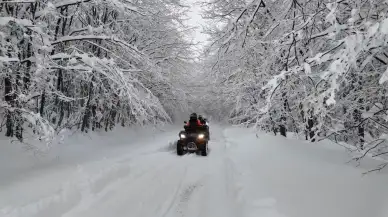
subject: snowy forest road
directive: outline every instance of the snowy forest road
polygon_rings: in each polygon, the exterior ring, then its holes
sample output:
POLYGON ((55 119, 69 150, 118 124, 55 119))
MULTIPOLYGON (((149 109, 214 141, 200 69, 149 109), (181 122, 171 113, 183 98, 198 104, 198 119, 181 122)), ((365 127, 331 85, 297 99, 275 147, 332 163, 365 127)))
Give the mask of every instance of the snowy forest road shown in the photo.
MULTIPOLYGON (((210 143, 210 154, 206 157, 191 155, 178 157, 167 140, 177 137, 177 132, 167 132, 155 137, 154 141, 145 142, 133 151, 128 146, 128 153, 109 158, 82 163, 75 167, 68 167, 53 169, 46 173, 13 183, 7 186, 0 186, 0 216, 47 217, 120 217, 124 216, 143 217, 282 217, 379 217, 387 216, 388 189, 384 191, 388 178, 386 174, 361 175, 367 169, 362 166, 356 168, 346 163, 348 156, 342 149, 331 144, 310 144, 264 134, 257 135, 246 129, 211 126, 212 139, 210 143)), ((365 167, 373 166, 376 162, 367 159, 365 167)))

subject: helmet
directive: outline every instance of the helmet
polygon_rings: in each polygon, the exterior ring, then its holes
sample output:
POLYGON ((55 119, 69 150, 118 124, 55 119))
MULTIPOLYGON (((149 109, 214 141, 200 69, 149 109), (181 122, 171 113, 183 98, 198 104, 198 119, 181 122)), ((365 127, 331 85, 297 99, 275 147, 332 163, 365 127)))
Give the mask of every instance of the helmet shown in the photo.
POLYGON ((203 119, 202 115, 199 115, 198 118, 199 120, 203 120, 203 119))
POLYGON ((197 119, 197 114, 196 113, 192 113, 190 116, 190 119, 197 119))

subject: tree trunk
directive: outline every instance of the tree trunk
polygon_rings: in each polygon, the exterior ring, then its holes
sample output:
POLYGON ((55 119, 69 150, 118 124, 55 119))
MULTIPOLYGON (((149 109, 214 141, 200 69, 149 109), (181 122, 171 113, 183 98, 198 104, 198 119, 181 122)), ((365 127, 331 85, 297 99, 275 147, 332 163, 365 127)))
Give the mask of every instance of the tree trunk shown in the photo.
POLYGON ((286 134, 286 127, 285 126, 281 124, 280 126, 279 124, 279 130, 281 135, 285 137, 287 137, 286 134))
POLYGON ((15 121, 16 123, 14 124, 16 125, 15 128, 15 135, 18 140, 22 142, 23 140, 23 125, 24 121, 22 115, 21 116, 21 112, 18 111, 14 113, 16 114, 15 121))
MULTIPOLYGON (((11 106, 13 105, 13 97, 14 99, 12 92, 12 84, 11 80, 8 76, 6 77, 5 77, 4 81, 5 89, 4 87, 5 93, 4 92, 5 97, 5 101, 11 106)), ((14 134, 13 129, 13 124, 14 126, 13 119, 13 112, 9 111, 7 111, 6 120, 6 134, 4 134, 8 137, 13 137, 14 134)))
POLYGON ((307 126, 308 134, 310 138, 311 142, 315 142, 315 132, 316 131, 312 130, 314 126, 314 124, 313 117, 309 117, 307 122, 307 126))
POLYGON ((93 91, 93 79, 94 81, 93 77, 92 80, 89 85, 89 89, 88 94, 89 94, 87 103, 83 119, 81 130, 83 132, 87 132, 87 130, 85 130, 90 128, 91 104, 92 97, 93 91))
POLYGON ((361 111, 359 109, 355 109, 353 113, 355 123, 357 123, 359 124, 357 128, 358 132, 357 133, 359 145, 361 150, 365 149, 364 148, 364 144, 365 140, 364 137, 365 131, 363 125, 361 124, 362 120, 361 111))
POLYGON ((97 105, 92 105, 92 120, 93 118, 92 123, 92 131, 94 131, 96 127, 97 122, 96 119, 96 115, 97 105))
POLYGON ((7 111, 6 122, 6 134, 4 134, 8 137, 13 137, 14 134, 13 129, 13 122, 12 118, 13 116, 11 112, 9 111, 7 111))
POLYGON ((44 90, 41 96, 40 110, 39 113, 40 111, 40 116, 43 117, 45 102, 45 97, 46 99, 45 94, 45 90, 44 90))

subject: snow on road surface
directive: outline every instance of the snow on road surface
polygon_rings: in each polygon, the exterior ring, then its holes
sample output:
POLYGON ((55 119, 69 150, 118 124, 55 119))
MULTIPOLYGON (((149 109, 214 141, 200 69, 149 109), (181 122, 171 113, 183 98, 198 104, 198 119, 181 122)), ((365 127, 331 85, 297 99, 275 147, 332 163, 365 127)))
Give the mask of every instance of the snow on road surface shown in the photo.
MULTIPOLYGON (((155 133, 152 138, 138 138, 135 143, 128 138, 128 145, 110 146, 110 152, 97 145, 97 148, 105 151, 91 149, 81 154, 90 156, 84 159, 67 156, 70 160, 62 159, 60 164, 53 164, 24 176, 16 176, 12 172, 12 179, 5 179, 0 186, 0 216, 31 217, 120 217, 124 216, 143 217, 327 217, 387 217, 388 175, 383 173, 362 176, 362 172, 379 163, 371 160, 357 168, 346 163, 349 159, 347 153, 339 147, 329 144, 311 144, 263 134, 257 135, 246 129, 211 126, 210 154, 206 157, 193 155, 177 156, 169 143, 177 138, 178 127, 167 132, 155 133)), ((125 134, 110 137, 110 141, 118 140, 125 143, 125 134)), ((2 165, 0 169, 2 179, 7 176, 6 166, 2 165)), ((67 149, 75 149, 72 145, 67 149)), ((10 165, 14 162, 6 162, 10 165)))

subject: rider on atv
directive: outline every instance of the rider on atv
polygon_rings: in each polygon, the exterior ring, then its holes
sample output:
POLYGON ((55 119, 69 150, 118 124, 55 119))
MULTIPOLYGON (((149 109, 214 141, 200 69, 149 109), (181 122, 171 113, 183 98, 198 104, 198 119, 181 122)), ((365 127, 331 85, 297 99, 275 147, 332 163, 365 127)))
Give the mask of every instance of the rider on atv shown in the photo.
POLYGON ((206 132, 206 136, 208 140, 210 140, 210 136, 209 127, 207 123, 206 119, 204 119, 200 114, 198 117, 196 113, 192 113, 190 116, 190 120, 189 121, 184 128, 185 128, 186 132, 189 131, 195 131, 199 129, 204 131, 206 132))
POLYGON ((199 114, 198 118, 202 125, 208 125, 207 120, 200 115, 199 114))
POLYGON ((196 113, 192 113, 189 120, 184 127, 186 131, 196 130, 197 129, 204 126, 198 118, 196 113))
POLYGON ((198 119, 199 119, 202 125, 206 128, 206 132, 208 140, 210 140, 210 137, 209 126, 206 119, 204 118, 200 115, 199 115, 198 119))

